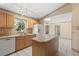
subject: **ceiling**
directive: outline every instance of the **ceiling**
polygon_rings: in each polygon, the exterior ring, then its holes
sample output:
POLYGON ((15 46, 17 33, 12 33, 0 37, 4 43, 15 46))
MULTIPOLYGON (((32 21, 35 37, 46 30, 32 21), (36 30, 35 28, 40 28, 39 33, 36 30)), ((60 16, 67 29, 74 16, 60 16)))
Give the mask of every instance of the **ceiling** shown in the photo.
POLYGON ((67 3, 0 3, 0 8, 2 8, 16 13, 30 17, 34 18, 39 19, 45 16, 51 12, 52 12, 57 9, 61 7, 67 3))

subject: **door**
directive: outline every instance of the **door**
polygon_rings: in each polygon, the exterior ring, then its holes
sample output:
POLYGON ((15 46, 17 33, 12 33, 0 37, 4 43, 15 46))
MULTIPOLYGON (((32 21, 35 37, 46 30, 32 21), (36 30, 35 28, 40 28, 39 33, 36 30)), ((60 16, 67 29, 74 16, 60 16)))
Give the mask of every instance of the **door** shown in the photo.
POLYGON ((60 36, 60 25, 55 25, 55 34, 56 36, 60 36))
POLYGON ((45 25, 45 34, 49 34, 49 25, 45 25))

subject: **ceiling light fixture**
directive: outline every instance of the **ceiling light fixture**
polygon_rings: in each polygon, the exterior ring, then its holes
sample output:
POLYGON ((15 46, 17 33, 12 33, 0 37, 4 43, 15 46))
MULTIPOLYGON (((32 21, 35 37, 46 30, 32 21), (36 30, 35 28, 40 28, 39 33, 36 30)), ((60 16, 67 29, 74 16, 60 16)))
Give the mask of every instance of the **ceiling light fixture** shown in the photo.
POLYGON ((48 18, 45 18, 45 21, 50 21, 52 19, 48 18))

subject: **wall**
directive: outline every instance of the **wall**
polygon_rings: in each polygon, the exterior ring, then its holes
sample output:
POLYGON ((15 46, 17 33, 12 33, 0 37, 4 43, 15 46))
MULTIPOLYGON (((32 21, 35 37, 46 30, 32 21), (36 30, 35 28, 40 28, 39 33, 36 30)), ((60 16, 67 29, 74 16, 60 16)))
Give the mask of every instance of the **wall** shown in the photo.
MULTIPOLYGON (((51 35, 55 35, 55 25, 59 25, 60 27, 60 37, 62 38, 66 38, 71 39, 71 31, 72 33, 71 28, 71 20, 72 14, 73 13, 70 12, 66 13, 54 16, 49 17, 50 19, 50 21, 48 23, 50 29, 49 30, 49 34, 46 36, 51 35)), ((43 23, 44 27, 44 32, 45 30, 45 25, 48 24, 44 21, 43 20, 44 24, 43 23)), ((44 20, 46 20, 45 18, 44 20)), ((45 32, 44 33, 45 35, 45 32)))
POLYGON ((77 2, 76 4, 72 4, 72 48, 79 52, 79 4, 77 2))
POLYGON ((60 27, 60 37, 65 38, 71 38, 71 21, 72 13, 70 12, 68 13, 67 13, 55 16, 51 17, 50 16, 51 22, 51 23, 50 27, 51 25, 50 30, 50 34, 56 35, 55 34, 55 25, 59 25, 60 27), (52 27, 53 25, 53 29, 52 27), (51 29, 52 29, 52 30, 51 31, 51 29))
POLYGON ((66 38, 71 39, 71 22, 66 22, 64 23, 60 23, 60 37, 62 38, 66 38))
MULTIPOLYGON (((49 22, 49 25, 50 25, 50 35, 55 35, 55 31, 54 31, 55 29, 54 29, 54 26, 55 24, 60 24, 60 25, 64 23, 64 25, 62 25, 61 29, 62 29, 61 32, 62 34, 61 34, 61 37, 65 37, 65 38, 71 38, 71 28, 70 27, 71 27, 71 15, 68 14, 65 14, 65 13, 69 13, 72 12, 72 4, 67 4, 63 6, 58 9, 57 9, 49 14, 42 18, 41 18, 41 20, 40 20, 43 26, 45 26, 45 22, 44 21, 46 18, 50 18, 52 20, 49 22), (66 31, 62 29, 64 27, 66 26, 66 28, 69 28, 67 30, 68 35, 66 35, 66 32, 64 32, 65 34, 64 34, 65 36, 63 36, 63 31, 66 31), (69 27, 66 26, 66 24, 64 22, 66 22, 68 24, 69 27), (65 14, 65 15, 61 16, 62 14, 65 14), (68 16, 70 16, 68 17, 68 16), (59 16, 58 16, 59 15, 59 16), (65 16, 66 16, 66 17, 65 16), (52 21, 53 20, 53 21, 52 21), (51 23, 52 22, 52 23, 51 23), (70 33, 70 34, 69 34, 70 33)), ((44 31, 45 31, 45 27, 44 27, 44 31)), ((45 36, 49 36, 49 34, 45 36)), ((45 35, 45 32, 44 32, 44 35, 45 35)))
POLYGON ((60 27, 60 37, 63 38, 71 39, 71 22, 60 22, 58 23, 52 23, 50 26, 50 33, 51 35, 55 35, 55 25, 59 25, 60 27))

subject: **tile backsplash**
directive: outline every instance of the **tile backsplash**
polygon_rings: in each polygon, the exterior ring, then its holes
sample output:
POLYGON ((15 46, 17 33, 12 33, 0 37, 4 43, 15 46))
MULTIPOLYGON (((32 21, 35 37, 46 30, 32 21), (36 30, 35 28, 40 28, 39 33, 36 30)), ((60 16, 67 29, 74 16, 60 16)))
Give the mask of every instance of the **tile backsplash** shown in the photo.
POLYGON ((11 34, 11 30, 13 29, 6 29, 2 28, 1 30, 0 28, 0 36, 9 35, 11 34))

